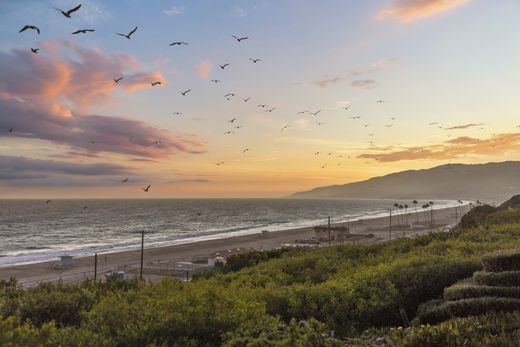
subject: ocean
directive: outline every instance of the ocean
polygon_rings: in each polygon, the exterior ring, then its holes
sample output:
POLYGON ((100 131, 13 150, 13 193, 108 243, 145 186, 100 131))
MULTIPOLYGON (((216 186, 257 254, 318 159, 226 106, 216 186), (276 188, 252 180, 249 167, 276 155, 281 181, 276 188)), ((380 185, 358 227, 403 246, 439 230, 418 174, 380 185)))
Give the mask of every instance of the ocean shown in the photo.
MULTIPOLYGON (((140 231, 146 231, 146 247, 156 247, 257 233, 263 230, 277 231, 324 224, 330 215, 334 224, 353 220, 379 217, 387 214, 394 203, 409 204, 409 212, 414 212, 412 201, 388 200, 348 200, 338 199, 324 200, 270 199, 137 199, 132 200, 54 200, 48 204, 43 200, 0 200, 0 267, 53 260, 64 254, 76 256, 136 249, 140 246, 140 231)), ((435 201, 435 208, 455 206, 455 201, 435 201)), ((425 201, 419 201, 419 208, 425 201)))

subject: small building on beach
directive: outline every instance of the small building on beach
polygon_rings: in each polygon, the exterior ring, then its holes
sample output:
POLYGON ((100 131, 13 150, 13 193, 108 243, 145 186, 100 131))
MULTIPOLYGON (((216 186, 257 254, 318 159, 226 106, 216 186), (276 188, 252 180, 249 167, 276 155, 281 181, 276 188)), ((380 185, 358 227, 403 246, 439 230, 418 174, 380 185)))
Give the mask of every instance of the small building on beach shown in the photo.
POLYGON ((249 247, 243 247, 239 248, 235 248, 224 250, 215 251, 208 256, 208 265, 210 266, 214 266, 218 262, 225 264, 229 258, 235 255, 243 254, 248 253, 252 251, 254 251, 254 249, 249 247))

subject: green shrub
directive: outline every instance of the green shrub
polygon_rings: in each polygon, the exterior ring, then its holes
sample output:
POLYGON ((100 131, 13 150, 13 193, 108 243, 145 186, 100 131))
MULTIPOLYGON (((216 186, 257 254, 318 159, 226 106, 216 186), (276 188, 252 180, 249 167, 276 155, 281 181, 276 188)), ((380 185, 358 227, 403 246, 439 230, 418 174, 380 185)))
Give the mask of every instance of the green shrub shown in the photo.
POLYGON ((475 284, 493 286, 509 286, 511 287, 520 286, 520 271, 510 271, 496 272, 478 271, 473 274, 473 280, 475 284))
POLYGON ((492 272, 509 271, 520 270, 520 250, 509 250, 503 251, 495 252, 487 254, 482 257, 482 262, 484 270, 492 272))
POLYGON ((485 297, 485 296, 502 297, 520 298, 520 287, 505 287, 493 286, 477 285, 467 284, 465 285, 454 285, 445 289, 444 292, 444 300, 451 301, 470 298, 485 297))
POLYGON ((429 307, 420 310, 419 319, 421 323, 435 324, 456 317, 464 317, 484 314, 488 312, 505 312, 520 311, 520 299, 513 298, 481 297, 479 298, 475 298, 463 299, 455 301, 447 301, 440 303, 429 304, 429 307))
POLYGON ((519 223, 520 221, 520 209, 516 208, 518 209, 513 209, 503 210, 491 213, 486 218, 486 223, 489 224, 508 224, 519 223))
POLYGON ((461 220, 459 223, 458 227, 464 229, 475 228, 481 225, 485 224, 486 218, 489 215, 497 211, 497 208, 489 205, 484 205, 482 206, 478 206, 473 208, 469 212, 462 216, 461 220))
POLYGON ((293 318, 288 325, 277 319, 271 318, 263 321, 254 323, 246 322, 238 329, 226 335, 225 340, 224 347, 242 347, 246 346, 271 347, 291 347, 295 346, 306 347, 313 347, 317 346, 328 347, 340 347, 343 345, 341 341, 332 337, 326 326, 314 319, 298 322, 293 318))

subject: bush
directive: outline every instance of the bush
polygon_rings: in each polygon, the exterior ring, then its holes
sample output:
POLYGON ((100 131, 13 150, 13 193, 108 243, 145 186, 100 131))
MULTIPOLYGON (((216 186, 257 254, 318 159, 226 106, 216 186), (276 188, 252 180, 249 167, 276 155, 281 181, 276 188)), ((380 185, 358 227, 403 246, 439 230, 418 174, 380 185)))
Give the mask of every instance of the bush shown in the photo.
POLYGON ((520 310, 520 299, 512 298, 481 297, 479 298, 472 298, 453 301, 448 301, 441 303, 436 302, 429 304, 427 308, 419 310, 419 319, 421 323, 435 324, 452 318, 472 316, 485 314, 488 312, 511 312, 520 310))
POLYGON ((462 216, 461 220, 458 226, 459 227, 464 229, 475 228, 485 223, 486 218, 488 215, 497 211, 497 208, 489 205, 485 205, 479 206, 473 208, 469 212, 462 216))
POLYGON ((486 296, 501 297, 520 298, 520 287, 500 287, 494 286, 476 285, 469 284, 465 285, 456 285, 449 287, 444 290, 444 299, 448 301, 460 300, 461 299, 484 297, 486 296))
POLYGON ((478 271, 473 274, 473 280, 475 284, 493 286, 507 286, 511 287, 520 286, 520 271, 510 271, 496 272, 478 271))
POLYGON ((482 261, 483 267, 485 271, 495 272, 506 271, 520 270, 520 250, 509 250, 507 251, 502 251, 490 253, 483 256, 482 261))
POLYGON ((486 223, 489 224, 508 224, 519 223, 520 221, 520 209, 516 209, 504 210, 495 212, 490 214, 486 217, 486 223))

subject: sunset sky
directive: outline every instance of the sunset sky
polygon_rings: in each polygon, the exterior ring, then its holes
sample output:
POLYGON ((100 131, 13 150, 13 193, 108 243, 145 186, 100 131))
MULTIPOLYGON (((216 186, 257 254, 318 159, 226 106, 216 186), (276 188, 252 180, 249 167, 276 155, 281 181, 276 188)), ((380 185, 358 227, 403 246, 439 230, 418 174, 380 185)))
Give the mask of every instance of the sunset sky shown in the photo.
POLYGON ((18 1, 0 0, 0 193, 2 198, 161 197, 277 197, 319 186, 352 182, 401 170, 427 168, 447 163, 477 163, 520 159, 520 0, 428 0, 226 1, 204 0, 196 1, 84 0, 18 1), (68 19, 52 7, 69 10, 79 3, 83 6, 68 19), (39 27, 41 34, 33 30, 17 33, 26 24, 39 27), (127 32, 138 26, 130 40, 114 34, 127 32), (96 29, 90 33, 71 35, 77 29, 96 29), (174 41, 186 41, 189 45, 168 46, 174 41), (237 42, 231 35, 248 39, 237 42), (117 85, 112 79, 124 76, 117 85), (151 184, 147 194, 141 188, 151 184), (151 81, 163 82, 152 88, 151 81), (237 94, 226 100, 226 93, 237 94), (249 58, 261 58, 255 64, 249 58), (224 70, 218 65, 230 63, 224 70), (191 89, 184 97, 181 92, 191 89))

